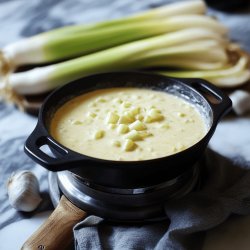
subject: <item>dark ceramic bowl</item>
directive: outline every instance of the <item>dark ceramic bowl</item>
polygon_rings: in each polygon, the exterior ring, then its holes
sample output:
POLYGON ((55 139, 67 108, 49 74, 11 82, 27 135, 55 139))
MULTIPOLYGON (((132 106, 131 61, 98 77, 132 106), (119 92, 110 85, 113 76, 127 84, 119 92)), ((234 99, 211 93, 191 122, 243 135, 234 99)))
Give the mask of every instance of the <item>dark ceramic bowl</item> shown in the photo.
POLYGON ((174 179, 190 169, 199 159, 202 155, 221 117, 231 109, 231 100, 221 91, 211 84, 204 80, 200 79, 192 79, 172 78, 148 73, 128 72, 122 72, 120 73, 106 73, 89 76, 70 83, 56 90, 48 96, 40 110, 37 126, 27 140, 25 146, 25 152, 35 161, 44 167, 51 171, 59 171, 68 170, 86 180, 103 186, 121 188, 134 188, 150 186, 174 179), (52 138, 49 131, 51 119, 58 108, 66 102, 75 97, 84 93, 99 89, 115 87, 140 87, 163 91, 176 95, 195 105, 204 118, 208 126, 207 134, 197 143, 181 152, 168 156, 151 160, 137 161, 118 161, 106 160, 90 157, 73 151, 62 145, 52 138), (48 145, 54 154, 55 158, 48 155, 41 150, 42 145, 48 145))

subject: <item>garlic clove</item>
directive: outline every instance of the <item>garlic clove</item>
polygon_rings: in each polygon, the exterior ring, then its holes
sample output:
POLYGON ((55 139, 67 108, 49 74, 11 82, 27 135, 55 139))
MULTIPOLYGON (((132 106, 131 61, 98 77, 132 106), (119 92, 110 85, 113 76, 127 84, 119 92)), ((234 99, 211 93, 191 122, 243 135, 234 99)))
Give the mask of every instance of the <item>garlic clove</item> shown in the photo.
POLYGON ((233 105, 233 109, 237 115, 242 115, 250 111, 250 93, 246 92, 248 91, 240 90, 236 90, 230 95, 230 99, 232 100, 233 105))
POLYGON ((19 171, 12 174, 8 181, 7 187, 8 191, 9 201, 12 207, 14 207, 16 210, 21 211, 30 212, 36 209, 42 200, 41 195, 40 197, 39 185, 38 181, 36 177, 32 172, 24 170, 25 171, 19 171))

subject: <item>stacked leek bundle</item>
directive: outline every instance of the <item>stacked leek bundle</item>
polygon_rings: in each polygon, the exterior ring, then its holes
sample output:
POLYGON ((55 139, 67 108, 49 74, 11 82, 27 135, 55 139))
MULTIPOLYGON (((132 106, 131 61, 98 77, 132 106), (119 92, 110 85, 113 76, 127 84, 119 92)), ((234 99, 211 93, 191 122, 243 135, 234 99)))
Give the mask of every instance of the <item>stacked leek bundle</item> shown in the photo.
POLYGON ((90 74, 111 71, 142 69, 149 69, 165 75, 179 77, 196 77, 206 79, 220 87, 234 87, 242 84, 249 80, 250 76, 248 57, 239 47, 228 40, 226 28, 216 20, 205 15, 206 7, 202 1, 197 0, 175 3, 132 16, 90 25, 76 25, 60 28, 31 37, 6 46, 0 53, 0 70, 1 78, 0 88, 1 94, 10 99, 20 100, 20 96, 25 95, 44 93, 69 82, 90 74), (32 69, 20 72, 15 71, 22 65, 31 65, 32 69))

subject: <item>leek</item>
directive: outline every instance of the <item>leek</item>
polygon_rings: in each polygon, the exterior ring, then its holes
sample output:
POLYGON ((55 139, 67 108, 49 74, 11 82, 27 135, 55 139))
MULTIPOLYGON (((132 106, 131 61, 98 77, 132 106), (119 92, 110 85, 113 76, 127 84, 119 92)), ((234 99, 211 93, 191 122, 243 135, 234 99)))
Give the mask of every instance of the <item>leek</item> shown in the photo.
POLYGON ((206 79, 212 83, 216 84, 219 87, 227 88, 232 87, 237 87, 249 81, 250 77, 250 72, 247 68, 233 75, 220 77, 210 77, 212 78, 207 77, 206 79))
POLYGON ((2 71, 2 79, 0 79, 0 94, 14 101, 19 101, 20 95, 40 94, 51 90, 57 87, 90 74, 111 71, 132 70, 137 69, 150 70, 165 75, 179 77, 204 78, 221 87, 229 87, 238 86, 250 79, 249 58, 236 46, 231 44, 227 36, 227 29, 215 19, 204 15, 205 7, 203 1, 186 1, 172 4, 129 17, 95 24, 68 26, 28 38, 6 46, 0 52, 0 74, 2 71), (49 64, 46 66, 41 66, 21 72, 13 72, 17 67, 29 64, 34 65, 39 64, 49 64), (233 60, 232 54, 236 55, 237 60, 233 60))
POLYGON ((142 54, 162 48, 166 48, 178 44, 184 44, 193 40, 212 39, 220 41, 221 37, 217 33, 210 30, 206 30, 199 28, 195 28, 191 29, 187 29, 145 39, 129 43, 91 54, 48 66, 40 67, 27 71, 19 73, 16 73, 9 75, 8 82, 10 86, 20 94, 32 94, 45 92, 71 81, 93 73, 107 71, 140 68, 144 67, 143 62, 139 59, 142 54))
POLYGON ((184 29, 197 27, 206 29, 210 29, 219 34, 224 35, 227 33, 227 29, 219 23, 210 17, 194 15, 183 15, 163 19, 161 22, 157 21, 150 21, 136 23, 132 25, 129 24, 117 25, 99 30, 75 33, 63 36, 54 34, 40 35, 25 39, 15 43, 7 45, 2 51, 2 56, 9 65, 9 69, 14 69, 19 66, 27 64, 49 63, 51 62, 58 61, 91 53, 133 41, 158 35, 184 29))
POLYGON ((157 73, 161 74, 175 77, 192 78, 201 78, 206 79, 210 81, 220 87, 235 87, 245 82, 250 79, 250 72, 248 68, 248 57, 245 55, 241 55, 241 56, 236 64, 215 70, 205 71, 196 71, 198 70, 192 71, 160 71, 157 73))
POLYGON ((187 68, 201 69, 202 67, 197 63, 204 61, 204 63, 215 63, 213 68, 218 68, 228 62, 228 58, 226 50, 220 42, 212 40, 199 40, 201 41, 196 41, 179 45, 173 46, 166 48, 162 48, 158 50, 150 51, 138 56, 136 60, 143 63, 144 67, 158 66, 167 66, 171 67, 180 66, 187 68), (185 61, 192 61, 190 64, 185 61))

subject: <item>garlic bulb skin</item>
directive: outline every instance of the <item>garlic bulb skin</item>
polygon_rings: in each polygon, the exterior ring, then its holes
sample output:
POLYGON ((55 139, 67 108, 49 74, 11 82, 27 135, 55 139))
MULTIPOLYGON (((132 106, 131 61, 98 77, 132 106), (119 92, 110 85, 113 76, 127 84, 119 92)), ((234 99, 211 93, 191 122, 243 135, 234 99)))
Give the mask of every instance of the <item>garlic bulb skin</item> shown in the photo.
POLYGON ((8 191, 9 201, 12 207, 19 211, 30 212, 36 209, 42 200, 39 190, 39 185, 38 181, 36 177, 32 172, 25 170, 24 171, 20 171, 13 173, 11 177, 9 178, 7 186, 8 191))

